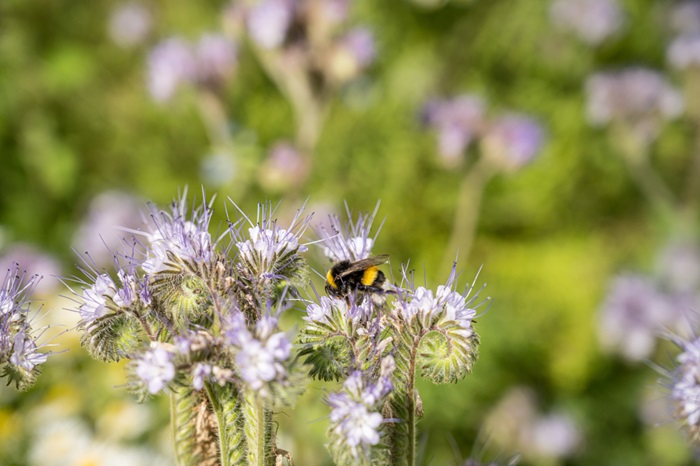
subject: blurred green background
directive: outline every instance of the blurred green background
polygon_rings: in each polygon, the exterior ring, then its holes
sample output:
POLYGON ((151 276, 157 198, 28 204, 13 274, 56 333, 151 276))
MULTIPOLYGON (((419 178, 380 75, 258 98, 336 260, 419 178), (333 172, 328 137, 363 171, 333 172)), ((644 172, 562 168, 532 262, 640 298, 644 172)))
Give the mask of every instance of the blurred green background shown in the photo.
MULTIPOLYGON (((653 366, 602 350, 598 334, 600 310, 613 277, 624 271, 653 275, 660 250, 678 233, 676 223, 658 213, 627 170, 612 132, 587 123, 585 82, 594 72, 636 65, 658 70, 681 88, 684 76, 667 66, 666 50, 675 33, 668 24, 672 1, 621 0, 625 23, 610 37, 592 46, 553 22, 549 0, 398 1, 352 1, 347 23, 365 25, 374 35, 377 59, 362 73, 332 88, 301 181, 271 178, 267 150, 282 139, 299 141, 295 106, 266 70, 251 41, 238 40, 235 70, 216 90, 217 109, 225 111, 224 140, 211 135, 212 111, 195 86, 185 86, 166 102, 155 102, 148 91, 148 52, 167 36, 195 40, 205 31, 228 31, 227 2, 146 1, 137 4, 116 1, 2 0, 0 16, 0 254, 10 254, 19 243, 53 257, 53 271, 42 271, 47 288, 40 297, 45 321, 62 324, 67 331, 56 341, 70 350, 50 358, 36 387, 24 394, 0 387, 0 465, 101 464, 169 464, 167 399, 137 405, 125 392, 123 367, 93 362, 79 346, 68 290, 54 277, 76 275, 75 263, 86 248, 79 232, 92 235, 91 254, 103 248, 98 236, 109 232, 88 229, 100 209, 123 221, 113 204, 91 204, 102 192, 118 192, 165 206, 187 185, 191 196, 204 187, 208 195, 216 194, 217 223, 225 219, 224 201, 228 196, 249 213, 263 200, 281 200, 280 217, 285 218, 304 201, 321 218, 329 211, 371 211, 381 199, 376 226, 385 218, 374 252, 390 254, 393 275, 408 261, 433 288, 449 276, 450 240, 461 184, 471 164, 446 169, 437 153, 435 133, 421 123, 421 111, 428 100, 469 93, 482 97, 493 114, 513 110, 531 115, 543 126, 546 140, 534 161, 517 171, 496 174, 484 188, 475 240, 470 252, 460 254, 461 283, 469 283, 483 265, 477 284, 495 301, 476 323, 482 343, 474 373, 456 386, 420 385, 425 416, 420 422, 424 465, 458 464, 470 456, 504 462, 520 452, 523 464, 620 465, 691 465, 692 453, 670 415, 668 397, 653 366), (519 421, 563 412, 571 446, 562 453, 539 450, 516 432, 519 421), (136 5, 148 14, 146 30, 132 42, 121 40, 110 23, 124 5, 136 5)), ((321 399, 334 385, 313 384, 294 410, 280 413, 279 446, 291 452, 297 465, 331 464, 323 445, 328 411, 321 399)), ((695 150, 697 126, 687 114, 663 126, 650 148, 651 162, 672 190, 682 185, 695 150)), ((674 356, 662 341, 650 359, 668 368, 674 356)), ((309 262, 320 272, 328 265, 315 250, 309 262)), ((471 146, 466 159, 477 157, 478 149, 471 146)))

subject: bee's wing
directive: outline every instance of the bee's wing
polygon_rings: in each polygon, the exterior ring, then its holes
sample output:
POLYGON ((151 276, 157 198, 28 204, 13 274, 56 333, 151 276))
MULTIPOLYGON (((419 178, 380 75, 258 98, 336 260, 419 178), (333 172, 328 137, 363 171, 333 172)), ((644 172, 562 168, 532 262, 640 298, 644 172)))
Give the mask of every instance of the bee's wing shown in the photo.
POLYGON ((372 256, 368 258, 357 261, 351 264, 347 269, 342 271, 338 276, 340 278, 344 277, 355 272, 364 270, 370 267, 379 265, 387 262, 389 258, 389 254, 381 254, 383 255, 372 256))

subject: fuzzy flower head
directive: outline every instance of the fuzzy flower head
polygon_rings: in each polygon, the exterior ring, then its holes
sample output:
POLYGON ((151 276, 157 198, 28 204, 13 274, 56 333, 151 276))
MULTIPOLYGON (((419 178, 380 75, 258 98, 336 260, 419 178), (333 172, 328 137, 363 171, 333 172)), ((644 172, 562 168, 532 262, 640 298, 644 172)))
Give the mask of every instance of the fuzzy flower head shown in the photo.
POLYGON ((673 341, 680 347, 681 353, 677 356, 678 366, 674 372, 670 387, 671 393, 671 398, 676 405, 675 414, 682 424, 694 445, 698 445, 700 441, 700 338, 694 337, 687 340, 677 338, 673 341))
POLYGON ((212 260, 214 245, 208 229, 212 213, 211 204, 204 204, 194 209, 187 215, 186 191, 180 199, 172 204, 170 213, 158 210, 155 206, 151 206, 151 220, 150 231, 145 234, 148 241, 147 257, 141 266, 146 274, 156 274, 177 267, 177 262, 185 262, 208 263, 212 260))
POLYGON ((329 428, 333 449, 348 449, 355 458, 368 454, 370 447, 379 443, 380 439, 380 427, 385 422, 380 412, 383 401, 393 388, 390 378, 395 366, 392 358, 388 356, 382 361, 380 374, 373 383, 369 381, 371 375, 356 370, 346 379, 341 392, 331 394, 327 397, 327 402, 331 408, 330 423, 329 428))
POLYGON ((269 316, 260 319, 252 331, 248 327, 242 313, 237 312, 226 318, 225 327, 225 339, 234 349, 234 359, 237 372, 247 387, 256 392, 263 398, 272 398, 277 390, 289 384, 288 366, 291 362, 292 351, 292 344, 284 332, 277 332, 277 320, 269 316))
POLYGON ((571 32, 584 42, 595 47, 620 31, 624 22, 624 14, 617 0, 556 0, 550 6, 550 18, 557 27, 571 32))
POLYGON ((681 94, 661 75, 654 71, 642 68, 632 68, 616 72, 599 73, 590 77, 586 83, 588 121, 595 126, 605 126, 613 124, 621 124, 629 128, 635 136, 644 142, 652 141, 657 137, 663 122, 677 118, 683 112, 684 106, 681 94))
POLYGON ((317 227, 317 234, 322 240, 324 255, 333 262, 348 260, 352 262, 370 257, 375 241, 381 229, 381 224, 373 236, 370 236, 371 228, 380 204, 378 204, 370 215, 360 213, 354 223, 352 214, 346 204, 348 224, 343 224, 337 215, 329 215, 327 224, 317 227))
POLYGON ((0 375, 8 377, 8 384, 13 382, 18 389, 25 390, 33 384, 38 374, 37 366, 43 363, 47 360, 48 353, 40 352, 37 343, 37 334, 32 327, 32 321, 36 314, 32 314, 30 309, 31 303, 30 299, 35 290, 40 277, 36 275, 26 279, 25 275, 20 273, 18 264, 12 264, 0 286, 0 375))
POLYGON ((474 139, 481 135, 485 122, 485 102, 477 96, 466 94, 445 100, 431 100, 424 108, 422 118, 427 127, 435 131, 438 142, 438 152, 444 165, 448 168, 455 168, 463 162, 465 152, 474 139))
POLYGON ((249 270, 254 276, 268 278, 283 276, 289 277, 298 271, 301 266, 299 253, 305 252, 308 248, 299 242, 308 224, 310 217, 303 217, 301 208, 295 215, 289 227, 283 229, 272 216, 274 212, 270 204, 261 204, 258 208, 258 216, 255 224, 246 218, 251 226, 247 230, 248 235, 242 234, 237 227, 231 224, 230 233, 234 236, 243 266, 249 270))
POLYGON ((176 373, 176 369, 173 361, 174 357, 174 353, 168 349, 164 344, 153 343, 150 348, 140 355, 136 363, 136 374, 140 381, 146 385, 148 390, 152 394, 156 394, 165 388, 170 381, 174 379, 176 373))
POLYGON ((435 322, 453 322, 461 328, 464 337, 469 337, 473 334, 472 322, 476 314, 474 303, 478 298, 478 293, 471 297, 469 296, 474 285, 468 288, 465 293, 460 293, 454 290, 456 278, 456 264, 445 285, 439 285, 435 293, 424 287, 413 288, 412 293, 408 290, 399 293, 398 297, 393 304, 395 312, 405 321, 410 323, 416 319, 423 327, 428 328, 435 322))

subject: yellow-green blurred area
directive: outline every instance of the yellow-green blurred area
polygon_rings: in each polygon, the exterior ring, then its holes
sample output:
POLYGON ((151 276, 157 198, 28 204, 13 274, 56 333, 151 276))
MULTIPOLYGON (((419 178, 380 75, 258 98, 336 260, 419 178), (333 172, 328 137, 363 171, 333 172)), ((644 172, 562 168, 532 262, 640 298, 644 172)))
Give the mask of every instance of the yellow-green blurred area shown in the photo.
MULTIPOLYGON (((676 233, 673 224, 645 197, 623 161, 611 131, 591 127, 586 118, 585 80, 594 72, 640 66, 658 70, 681 89, 682 76, 667 65, 666 49, 673 35, 668 19, 672 1, 620 0, 625 22, 615 35, 593 46, 553 23, 550 0, 483 0, 461 1, 358 0, 350 3, 348 23, 365 25, 374 35, 377 59, 359 76, 332 88, 302 180, 284 180, 285 168, 271 168, 268 152, 279 140, 296 141, 300 114, 267 71, 250 40, 238 40, 235 70, 216 92, 218 107, 212 108, 194 86, 185 86, 165 102, 155 102, 148 89, 148 55, 161 40, 175 36, 194 41, 203 33, 226 31, 226 1, 142 0, 138 5, 148 13, 148 28, 137 41, 122 43, 113 16, 132 1, 4 0, 0 3, 0 257, 20 244, 53 257, 59 268, 42 274, 50 286, 38 296, 43 321, 58 325, 54 351, 36 385, 24 394, 0 387, 0 465, 172 464, 167 396, 154 397, 141 406, 126 393, 123 365, 94 362, 80 346, 71 292, 55 276, 81 275, 74 265, 85 257, 80 232, 92 233, 90 254, 104 254, 101 238, 115 229, 90 230, 90 213, 118 208, 92 202, 106 191, 165 206, 188 186, 188 198, 216 195, 214 228, 225 229, 226 214, 238 218, 232 202, 253 217, 258 202, 272 200, 283 223, 303 204, 320 219, 330 212, 371 212, 381 199, 375 227, 384 222, 373 251, 392 256, 386 272, 398 281, 402 262, 416 270, 416 282, 435 288, 447 279, 456 250, 448 250, 462 184, 479 149, 470 146, 461 165, 447 169, 439 157, 435 135, 420 119, 427 101, 470 93, 483 98, 491 115, 515 110, 533 117, 544 127, 545 144, 534 160, 517 171, 496 173, 470 208, 480 211, 472 250, 459 254, 460 287, 471 282, 481 267, 475 287, 494 300, 481 308, 475 327, 482 340, 474 372, 458 384, 437 386, 425 381, 418 383, 425 415, 419 422, 421 465, 460 464, 469 457, 504 462, 519 454, 523 465, 680 465, 692 463, 692 452, 672 417, 673 406, 656 370, 644 361, 629 361, 600 347, 600 310, 613 277, 625 271, 652 275, 659 252, 676 233), (523 424, 534 419, 553 420, 538 451, 523 424), (224 112, 223 139, 211 133, 218 111, 224 112), (558 433, 573 445, 561 454, 558 433), (566 419, 564 435, 557 428, 556 419, 566 419)), ((329 410, 322 399, 338 385, 311 383, 296 407, 278 413, 278 446, 292 453, 296 465, 331 465, 324 443, 329 410)), ((662 126, 650 146, 651 164, 676 194, 683 190, 699 131, 692 118, 684 115, 662 126)), ((672 368, 672 345, 660 343, 650 360, 672 368)), ((328 264, 317 245, 310 245, 309 265, 322 275, 328 264)), ((284 319, 288 329, 300 324, 301 308, 284 319)), ((323 290, 322 278, 312 273, 316 290, 323 290)), ((318 240, 310 228, 304 240, 318 240)))

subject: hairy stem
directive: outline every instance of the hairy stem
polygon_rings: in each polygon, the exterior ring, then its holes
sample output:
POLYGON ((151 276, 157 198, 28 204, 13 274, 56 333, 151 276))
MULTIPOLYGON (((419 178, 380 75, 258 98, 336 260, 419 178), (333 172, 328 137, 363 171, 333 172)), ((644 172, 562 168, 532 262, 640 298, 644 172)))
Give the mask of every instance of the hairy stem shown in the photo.
POLYGON ((416 344, 412 347, 409 369, 407 389, 408 413, 408 417, 407 421, 408 427, 408 440, 409 444, 407 454, 407 466, 415 466, 416 462, 416 440, 417 436, 416 431, 417 426, 416 409, 415 382, 415 378, 416 366, 415 368, 417 349, 418 345, 416 344))
POLYGON ((274 462, 272 432, 272 414, 270 410, 265 407, 263 401, 258 398, 256 393, 246 392, 244 401, 245 405, 244 411, 245 415, 245 431, 248 442, 248 464, 256 466, 273 466, 274 462))
POLYGON ((228 440, 226 437, 226 423, 222 416, 222 410, 218 399, 212 388, 210 383, 205 382, 205 389, 213 410, 216 416, 218 430, 220 461, 220 466, 229 466, 229 456, 227 448, 229 444, 228 440))

